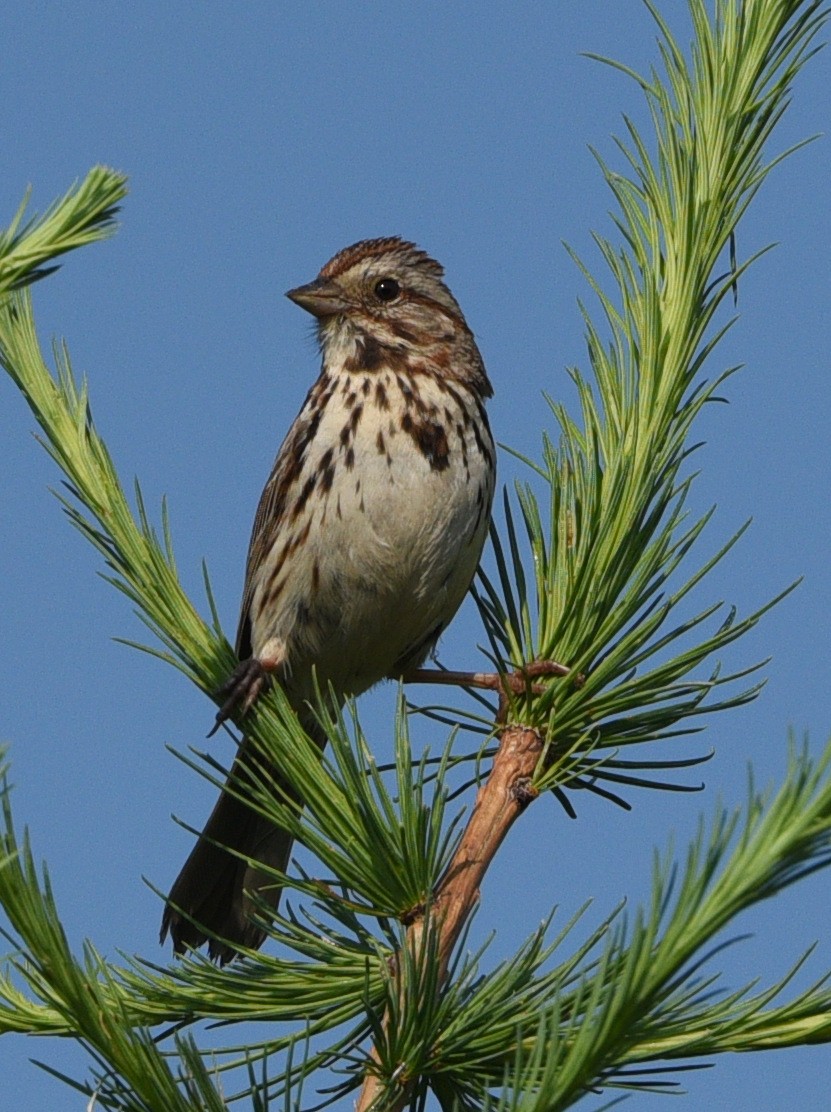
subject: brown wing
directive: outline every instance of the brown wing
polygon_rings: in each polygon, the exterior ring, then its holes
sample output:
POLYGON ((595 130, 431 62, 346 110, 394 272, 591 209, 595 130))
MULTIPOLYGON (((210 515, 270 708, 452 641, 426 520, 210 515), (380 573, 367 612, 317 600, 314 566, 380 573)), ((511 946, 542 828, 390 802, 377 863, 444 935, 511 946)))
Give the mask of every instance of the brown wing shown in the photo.
POLYGON ((252 656, 251 627, 251 611, 256 573, 274 545, 281 529, 287 505, 293 493, 293 488, 302 475, 310 445, 316 434, 324 410, 335 385, 322 373, 309 392, 278 453, 258 505, 254 520, 248 553, 240 616, 236 640, 236 653, 241 661, 252 656))
POLYGON ((285 500, 286 486, 279 481, 283 452, 281 448, 260 499, 254 520, 247 558, 246 571, 235 650, 240 660, 245 660, 252 655, 250 610, 253 593, 253 574, 271 545, 283 514, 285 500))

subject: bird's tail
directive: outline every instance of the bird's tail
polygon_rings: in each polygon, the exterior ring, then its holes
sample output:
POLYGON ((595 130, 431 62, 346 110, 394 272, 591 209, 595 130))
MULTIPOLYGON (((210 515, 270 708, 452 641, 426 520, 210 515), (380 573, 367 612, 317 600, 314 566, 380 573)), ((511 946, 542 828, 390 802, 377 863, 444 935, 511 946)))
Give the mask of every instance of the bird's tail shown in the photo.
MULTIPOLYGON (((223 790, 202 832, 170 890, 161 925, 161 941, 170 933, 175 953, 197 948, 207 940, 210 958, 224 965, 235 956, 239 947, 258 949, 265 937, 265 932, 252 916, 257 916, 256 899, 277 909, 282 889, 275 877, 253 863, 281 871, 287 868, 293 841, 291 835, 251 809, 245 802, 223 790), (251 864, 237 855, 252 859, 251 864)), ((292 794, 277 772, 254 759, 250 742, 245 739, 226 783, 244 781, 247 767, 256 769, 259 779, 265 771, 275 784, 275 795, 291 798, 292 794)), ((325 742, 316 726, 311 732, 322 748, 325 742)))

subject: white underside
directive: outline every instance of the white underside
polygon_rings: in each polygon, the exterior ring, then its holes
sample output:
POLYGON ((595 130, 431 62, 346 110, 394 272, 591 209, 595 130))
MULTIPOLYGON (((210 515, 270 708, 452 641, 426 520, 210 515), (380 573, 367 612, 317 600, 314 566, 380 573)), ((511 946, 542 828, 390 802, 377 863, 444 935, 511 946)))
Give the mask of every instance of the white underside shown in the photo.
MULTIPOLYGON (((463 434, 469 469, 462 467, 462 446, 457 432, 448 428, 449 466, 437 471, 409 435, 394 423, 389 412, 367 403, 353 440, 354 467, 347 471, 344 448, 339 444, 344 409, 328 406, 296 486, 298 490, 330 445, 338 445, 335 479, 329 493, 314 492, 291 532, 298 535, 312 517, 308 541, 281 564, 287 581, 274 606, 266 608, 268 619, 252 622, 253 655, 283 662, 284 685, 295 700, 310 698, 312 664, 321 683, 332 683, 339 692, 359 693, 386 676, 400 672, 400 662, 421 645, 420 659, 405 661, 410 667, 421 661, 432 645, 423 640, 446 626, 464 598, 478 563, 486 532, 493 485, 470 428, 463 434), (380 430, 393 462, 376 447, 380 430)), ((257 584, 252 600, 252 616, 257 615, 264 584, 257 584)), ((281 533, 277 546, 289 542, 281 533)), ((446 394, 435 399, 446 406, 446 394)))

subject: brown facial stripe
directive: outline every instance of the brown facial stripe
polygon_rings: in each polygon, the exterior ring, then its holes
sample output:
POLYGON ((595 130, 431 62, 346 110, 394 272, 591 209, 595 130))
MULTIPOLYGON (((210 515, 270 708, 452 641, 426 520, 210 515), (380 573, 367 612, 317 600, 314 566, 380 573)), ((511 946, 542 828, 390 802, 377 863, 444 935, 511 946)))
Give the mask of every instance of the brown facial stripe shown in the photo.
POLYGON ((360 355, 356 357, 356 362, 360 361, 363 369, 367 371, 373 371, 386 362, 385 357, 385 350, 376 338, 366 333, 361 336, 360 349, 361 347, 360 355))
MULTIPOLYGON (((358 333, 355 354, 344 360, 343 369, 351 374, 373 374, 381 370, 392 369, 405 372, 410 364, 407 355, 389 344, 383 344, 375 337, 364 331, 358 333)), ((364 393, 368 392, 369 387, 362 385, 364 393)))
POLYGON ((399 322, 393 319, 386 320, 387 326, 393 334, 406 343, 412 346, 416 346, 422 343, 422 339, 418 334, 407 328, 399 322))
MULTIPOLYGON (((440 315, 446 318, 450 324, 445 335, 439 338, 447 342, 452 342, 461 333, 471 334, 469 326, 462 315, 451 307, 419 292, 408 288, 404 292, 408 302, 425 306, 433 317, 440 315)), ((420 337, 414 336, 413 341, 417 343, 423 342, 420 337)), ((395 329, 394 322, 390 321, 389 325, 395 329)), ((430 339, 434 341, 436 337, 431 335, 430 339)))

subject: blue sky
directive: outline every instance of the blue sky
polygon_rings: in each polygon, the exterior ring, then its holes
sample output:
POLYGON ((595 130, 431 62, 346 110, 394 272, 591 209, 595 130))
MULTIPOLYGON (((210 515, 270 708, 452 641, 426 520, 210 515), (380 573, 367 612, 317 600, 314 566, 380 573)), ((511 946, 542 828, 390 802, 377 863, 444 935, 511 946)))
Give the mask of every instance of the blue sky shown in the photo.
MULTIPOLYGON (((511 4, 139 4, 5 5, 2 14, 0 218, 7 223, 28 184, 40 209, 99 161, 129 173, 131 188, 116 240, 75 255, 34 294, 42 339, 65 336, 77 371, 88 375, 95 419, 126 481, 138 474, 150 507, 168 494, 178 565, 191 594, 202 600, 200 562, 206 557, 226 630, 233 636, 252 514, 275 452, 318 367, 308 322, 282 292, 312 277, 335 250, 367 235, 403 234, 439 258, 475 332, 497 391, 490 410, 497 438, 531 454, 540 443, 541 390, 574 401, 564 367, 586 363, 577 298, 587 292, 561 241, 591 257, 590 229, 608 232, 610 201, 587 145, 610 155, 622 111, 644 121, 639 92, 623 76, 580 55, 594 50, 643 69, 656 59, 654 28, 638 0, 592 0, 511 4)), ((756 704, 712 720, 700 748, 715 748, 700 795, 636 794, 631 814, 582 798, 578 822, 569 822, 550 799, 536 804, 513 832, 484 888, 479 925, 499 929, 494 955, 509 954, 556 902, 566 917, 591 896, 597 921, 627 894, 635 903, 648 892, 652 846, 686 845, 700 813, 744 801, 748 761, 762 784, 782 776, 788 730, 809 731, 815 751, 828 735, 831 588, 828 429, 831 419, 829 363, 830 145, 822 138, 775 171, 739 231, 739 255, 779 242, 740 284, 739 322, 709 366, 747 365, 726 387, 731 405, 711 407, 701 420, 695 507, 719 506, 702 548, 709 554, 751 515, 753 528, 697 595, 702 604, 722 598, 747 613, 801 575, 805 582, 724 660, 731 667, 771 656, 768 686, 756 704)), ((34 422, 11 383, 0 380, 1 737, 12 744, 15 818, 30 827, 37 856, 46 859, 71 941, 158 958, 159 902, 140 878, 167 887, 187 852, 188 838, 169 813, 201 825, 213 792, 166 752, 165 745, 202 745, 213 708, 174 671, 111 640, 143 635, 124 600, 96 575, 101 562, 67 524, 48 488, 59 476, 29 434, 34 422)), ((713 1070, 690 1074, 678 1108, 723 1107, 758 1112, 826 1101, 831 1048, 721 1059, 713 1070)), ((831 967, 827 914, 831 877, 824 873, 759 909, 736 927, 754 936, 724 956, 725 985, 735 988, 758 974, 773 981, 816 939, 810 977, 831 967)), ((28 1064, 32 1056, 72 1071, 80 1057, 69 1047, 7 1038, 0 1043, 0 1071, 19 1108, 78 1109, 78 1097, 28 1064)), ((828 128, 831 65, 826 51, 802 75, 773 151, 828 128)), ((475 663, 476 623, 469 605, 441 643, 442 660, 454 666, 475 663)), ((392 693, 385 689, 362 700, 363 719, 383 746, 392 693)), ((627 1108, 652 1109, 663 1098, 635 1095, 627 1108)), ((503 455, 500 479, 510 482, 516 467, 503 455)), ((680 2, 661 5, 672 20, 684 16, 680 2)), ((216 756, 228 759, 227 741, 217 737, 216 756)))

